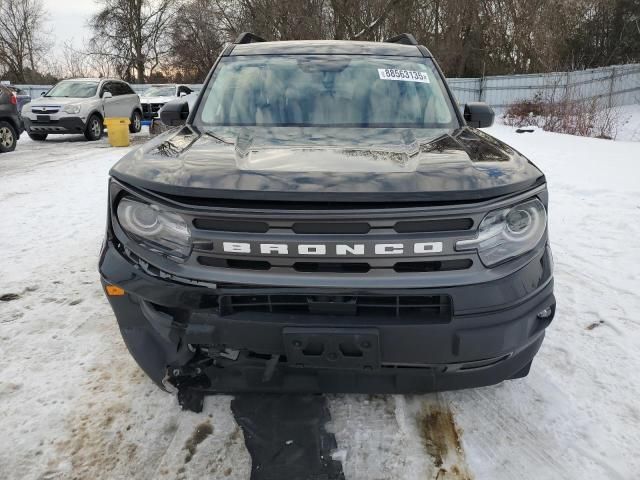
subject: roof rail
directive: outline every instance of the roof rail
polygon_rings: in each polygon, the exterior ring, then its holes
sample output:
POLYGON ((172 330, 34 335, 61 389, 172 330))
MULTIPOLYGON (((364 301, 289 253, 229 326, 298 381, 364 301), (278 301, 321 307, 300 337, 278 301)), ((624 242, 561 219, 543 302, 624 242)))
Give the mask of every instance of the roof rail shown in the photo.
POLYGON ((244 32, 239 34, 234 43, 235 44, 244 44, 260 42, 265 42, 266 40, 252 33, 248 32, 244 32))
POLYGON ((384 40, 385 43, 396 43, 400 44, 417 46, 418 43, 413 35, 409 33, 403 33, 396 36, 384 40))

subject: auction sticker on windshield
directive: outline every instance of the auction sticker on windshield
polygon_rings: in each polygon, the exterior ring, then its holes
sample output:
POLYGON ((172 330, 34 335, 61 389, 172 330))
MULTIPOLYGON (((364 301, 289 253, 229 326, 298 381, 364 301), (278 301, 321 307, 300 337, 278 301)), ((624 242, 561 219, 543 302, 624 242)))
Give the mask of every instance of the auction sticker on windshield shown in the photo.
POLYGON ((380 79, 385 80, 392 80, 407 81, 425 83, 430 83, 429 79, 427 74, 423 72, 389 68, 390 69, 378 69, 380 79))

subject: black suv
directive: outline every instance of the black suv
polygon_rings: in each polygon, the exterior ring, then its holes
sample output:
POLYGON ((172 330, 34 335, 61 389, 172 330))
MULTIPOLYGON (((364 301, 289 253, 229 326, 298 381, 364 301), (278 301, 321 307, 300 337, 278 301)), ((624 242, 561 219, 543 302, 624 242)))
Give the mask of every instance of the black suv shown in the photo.
POLYGON ((13 91, 4 86, 0 85, 0 153, 12 152, 16 147, 18 139, 23 130, 21 118, 17 106, 18 103, 17 98, 13 91))
POLYGON ((468 104, 461 113, 431 52, 406 33, 383 43, 339 41, 268 42, 245 33, 220 54, 193 109, 180 99, 164 107, 162 121, 179 126, 125 156, 111 171, 108 226, 99 266, 103 284, 128 348, 144 371, 162 387, 177 392, 182 406, 198 410, 204 393, 251 391, 304 392, 422 392, 480 386, 526 376, 555 312, 551 256, 547 233, 547 189, 544 174, 516 150, 474 127, 490 126, 494 112, 484 104, 468 104))

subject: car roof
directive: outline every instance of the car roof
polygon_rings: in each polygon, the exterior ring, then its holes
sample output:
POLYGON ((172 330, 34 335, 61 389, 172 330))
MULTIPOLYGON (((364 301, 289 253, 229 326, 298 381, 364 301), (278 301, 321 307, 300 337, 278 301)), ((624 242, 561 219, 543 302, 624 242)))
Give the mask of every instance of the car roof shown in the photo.
POLYGON ((83 82, 95 82, 97 83, 107 81, 116 81, 126 83, 124 80, 116 78, 73 78, 69 79, 61 80, 64 82, 68 81, 83 82))
POLYGON ((231 56, 254 55, 275 55, 327 54, 368 55, 420 57, 425 56, 418 46, 395 43, 354 41, 330 40, 304 40, 302 41, 289 41, 259 42, 233 45, 233 49, 226 54, 231 56))

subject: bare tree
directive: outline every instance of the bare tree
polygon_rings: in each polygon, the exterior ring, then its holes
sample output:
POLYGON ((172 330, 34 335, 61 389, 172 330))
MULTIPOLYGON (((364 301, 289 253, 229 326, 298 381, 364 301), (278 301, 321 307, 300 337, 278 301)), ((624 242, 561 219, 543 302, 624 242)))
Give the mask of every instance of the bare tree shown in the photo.
POLYGON ((103 8, 89 21, 94 33, 90 43, 90 54, 106 59, 112 65, 120 76, 130 81, 135 80, 139 83, 144 83, 146 75, 152 75, 169 53, 169 34, 170 22, 175 10, 176 0, 99 0, 103 8))
POLYGON ((125 79, 179 79, 201 82, 224 44, 243 31, 250 31, 270 40, 319 39, 351 39, 379 41, 403 32, 410 32, 434 54, 447 75, 474 77, 484 75, 542 72, 640 61, 640 0, 98 0, 104 8, 91 21, 94 32, 90 53, 125 79))
POLYGON ((179 7, 171 28, 171 49, 172 63, 183 81, 197 82, 202 81, 213 64, 226 40, 224 31, 226 26, 224 17, 215 0, 188 0, 179 7))
POLYGON ((45 11, 41 0, 0 0, 0 65, 6 69, 5 75, 16 82, 29 82, 29 76, 37 70, 37 62, 47 50, 47 45, 43 28, 45 11))
POLYGON ((66 41, 59 50, 56 61, 56 72, 58 77, 65 78, 75 78, 95 76, 100 77, 109 77, 114 75, 115 73, 110 62, 104 62, 102 58, 98 55, 91 55, 74 47, 74 41, 66 41))

